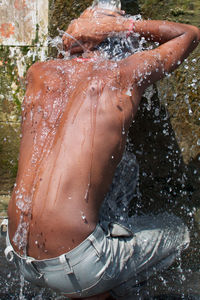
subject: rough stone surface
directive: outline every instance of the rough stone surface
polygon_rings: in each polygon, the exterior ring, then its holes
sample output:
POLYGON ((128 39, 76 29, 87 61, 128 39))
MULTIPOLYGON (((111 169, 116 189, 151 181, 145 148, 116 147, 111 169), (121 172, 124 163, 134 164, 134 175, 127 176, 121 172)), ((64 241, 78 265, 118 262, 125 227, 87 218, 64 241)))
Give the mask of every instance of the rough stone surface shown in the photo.
POLYGON ((25 89, 25 77, 26 71, 31 64, 38 60, 44 50, 43 48, 31 47, 28 46, 18 47, 0 46, 0 122, 0 193, 7 193, 11 191, 16 177, 18 157, 20 133, 21 116, 21 104, 23 100, 25 89))
MULTIPOLYGON (((199 46, 182 65, 170 76, 161 81, 154 86, 155 91, 152 97, 149 93, 145 93, 143 103, 137 116, 137 120, 133 125, 130 136, 134 144, 134 150, 138 152, 137 156, 140 166, 140 189, 141 207, 146 212, 164 210, 170 210, 180 215, 184 218, 186 223, 191 227, 194 222, 193 216, 197 215, 195 221, 199 220, 200 176, 200 88, 199 84, 200 74, 199 68, 200 62, 200 46, 199 46), (153 103, 148 111, 148 105, 151 101, 153 103)), ((184 0, 173 1, 149 0, 139 0, 140 10, 145 19, 166 19, 171 21, 188 23, 200 27, 200 2, 197 0, 192 1, 184 0)), ((196 252, 192 252, 193 260, 199 260, 199 246, 195 244, 196 252)), ((137 209, 134 204, 139 202, 133 202, 133 211, 137 209)))
MULTIPOLYGON (((176 70, 172 76, 165 79, 158 83, 159 96, 162 104, 166 106, 170 114, 172 126, 173 126, 179 146, 182 152, 183 158, 185 163, 189 163, 189 161, 197 157, 200 153, 200 115, 199 111, 200 95, 200 84, 199 86, 200 74, 199 68, 200 62, 200 46, 193 52, 183 65, 176 70)), ((177 22, 183 22, 200 27, 200 2, 197 0, 190 1, 186 0, 173 1, 171 0, 167 1, 155 0, 139 0, 140 7, 142 14, 145 18, 158 19, 164 19, 177 22)))

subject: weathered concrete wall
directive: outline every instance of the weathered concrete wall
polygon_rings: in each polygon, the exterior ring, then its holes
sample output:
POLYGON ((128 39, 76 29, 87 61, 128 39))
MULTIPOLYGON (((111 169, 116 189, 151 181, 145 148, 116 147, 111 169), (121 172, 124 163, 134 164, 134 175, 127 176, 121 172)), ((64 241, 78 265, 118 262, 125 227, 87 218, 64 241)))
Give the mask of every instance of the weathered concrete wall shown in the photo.
POLYGON ((0 44, 11 46, 20 46, 35 45, 36 42, 40 42, 44 47, 45 40, 48 30, 48 1, 46 0, 0 0, 0 44))

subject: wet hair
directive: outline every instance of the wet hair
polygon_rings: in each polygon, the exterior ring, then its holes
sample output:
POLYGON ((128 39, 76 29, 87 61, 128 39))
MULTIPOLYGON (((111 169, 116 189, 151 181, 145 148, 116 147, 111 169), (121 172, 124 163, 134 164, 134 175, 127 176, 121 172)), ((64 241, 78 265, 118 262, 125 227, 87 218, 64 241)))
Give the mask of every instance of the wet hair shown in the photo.
POLYGON ((124 36, 120 37, 110 37, 105 40, 97 46, 94 50, 96 50, 100 51, 103 56, 105 56, 105 58, 117 61, 121 60, 137 52, 142 50, 141 48, 141 44, 138 37, 137 36, 133 37, 127 37, 124 36))

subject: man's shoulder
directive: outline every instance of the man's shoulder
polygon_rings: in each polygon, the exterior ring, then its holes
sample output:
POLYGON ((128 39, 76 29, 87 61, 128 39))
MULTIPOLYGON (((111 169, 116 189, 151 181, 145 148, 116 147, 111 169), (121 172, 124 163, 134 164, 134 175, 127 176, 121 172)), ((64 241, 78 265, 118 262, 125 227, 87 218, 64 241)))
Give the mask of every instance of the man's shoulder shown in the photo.
POLYGON ((32 84, 42 82, 43 84, 46 83, 51 84, 55 81, 60 79, 65 75, 66 77, 67 64, 65 61, 59 60, 48 60, 50 61, 41 62, 37 62, 32 65, 29 69, 26 76, 27 80, 27 82, 32 82, 32 84))
POLYGON ((28 69, 28 73, 36 73, 41 71, 43 72, 47 71, 51 71, 53 69, 55 70, 57 66, 59 66, 61 64, 60 60, 51 60, 47 61, 39 61, 35 63, 28 69))

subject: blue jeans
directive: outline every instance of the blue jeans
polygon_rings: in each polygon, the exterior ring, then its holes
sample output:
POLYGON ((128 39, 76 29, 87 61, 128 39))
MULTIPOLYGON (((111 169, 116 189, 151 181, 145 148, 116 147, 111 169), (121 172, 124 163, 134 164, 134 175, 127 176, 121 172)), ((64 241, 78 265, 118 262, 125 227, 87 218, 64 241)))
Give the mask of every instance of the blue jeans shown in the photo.
POLYGON ((98 224, 95 230, 90 236, 74 249, 67 253, 55 258, 43 260, 36 260, 30 257, 21 257, 14 251, 10 242, 8 232, 7 235, 7 247, 5 251, 6 256, 9 261, 13 261, 27 280, 38 286, 46 286, 69 296, 81 298, 97 295, 105 292, 110 291, 116 299, 127 299, 136 293, 138 284, 146 280, 153 274, 169 266, 180 253, 180 251, 187 247, 189 243, 189 234, 187 228, 180 219, 172 215, 166 213, 155 216, 136 217, 132 227, 128 228, 118 223, 110 223, 98 224))

